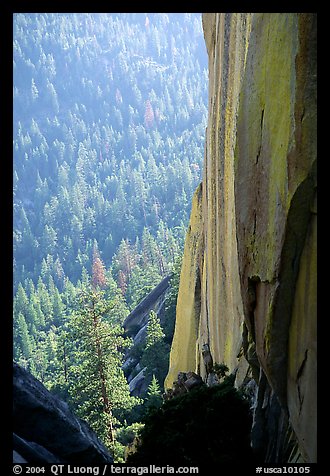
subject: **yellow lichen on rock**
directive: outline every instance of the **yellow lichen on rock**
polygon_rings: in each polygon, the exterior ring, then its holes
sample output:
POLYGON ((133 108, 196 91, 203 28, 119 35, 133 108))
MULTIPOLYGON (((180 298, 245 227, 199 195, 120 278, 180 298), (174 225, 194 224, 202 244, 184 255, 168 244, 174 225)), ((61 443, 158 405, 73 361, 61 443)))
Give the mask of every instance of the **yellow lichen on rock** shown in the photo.
POLYGON ((180 284, 177 303, 175 330, 171 350, 169 371, 165 381, 165 388, 171 388, 177 377, 179 371, 195 371, 196 367, 196 348, 198 332, 200 308, 200 277, 199 264, 202 259, 202 214, 201 207, 202 185, 200 184, 193 197, 189 228, 186 236, 185 245, 180 278, 180 284))
MULTIPOLYGON (((214 362, 227 364, 231 372, 238 364, 237 356, 242 344, 241 326, 243 319, 242 303, 239 287, 232 283, 239 283, 236 236, 234 188, 234 155, 236 136, 236 126, 241 85, 244 70, 251 23, 251 14, 203 14, 203 21, 209 59, 209 111, 203 184, 203 212, 205 243, 205 267, 206 271, 203 275, 201 293, 202 303, 199 338, 199 352, 205 343, 209 344, 214 362)), ((206 374, 202 364, 200 370, 202 377, 206 374)))
POLYGON ((280 403, 283 421, 287 418, 297 440, 302 461, 316 462, 315 384, 316 350, 316 264, 315 216, 313 206, 316 184, 316 15, 305 13, 203 13, 203 25, 209 60, 209 108, 202 190, 197 206, 195 194, 190 227, 187 235, 180 283, 175 334, 172 344, 170 370, 165 384, 170 387, 179 371, 195 370, 205 379, 206 373, 201 353, 204 344, 208 344, 215 363, 225 363, 231 372, 237 369, 241 383, 247 373, 243 350, 256 382, 263 377, 263 389, 268 388, 280 403))
POLYGON ((316 107, 315 66, 315 23, 312 15, 288 14, 255 14, 253 22, 240 102, 235 165, 235 191, 239 263, 242 295, 245 315, 255 336, 257 356, 270 384, 277 394, 283 406, 287 405, 286 375, 287 371, 287 350, 292 304, 299 260, 310 219, 310 206, 314 192, 316 149, 315 111, 316 107), (248 291, 250 279, 256 280, 256 305, 251 313, 248 291))
POLYGON ((316 254, 317 244, 317 224, 315 215, 312 219, 300 261, 299 271, 295 293, 292 316, 289 333, 288 364, 288 389, 287 394, 290 417, 298 439, 301 443, 300 448, 305 461, 316 461, 317 447, 316 431, 317 415, 317 371, 316 367, 317 357, 317 304, 316 300, 317 292, 317 258, 316 254))

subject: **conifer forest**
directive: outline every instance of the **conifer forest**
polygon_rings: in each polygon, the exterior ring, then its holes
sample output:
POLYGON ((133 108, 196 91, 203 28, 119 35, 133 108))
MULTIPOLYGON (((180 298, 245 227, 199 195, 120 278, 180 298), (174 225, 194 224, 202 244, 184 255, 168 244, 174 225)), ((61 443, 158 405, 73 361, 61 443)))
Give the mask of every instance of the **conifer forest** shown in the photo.
POLYGON ((189 218, 192 195, 202 178, 208 91, 207 56, 200 13, 16 13, 13 18, 13 106, 14 110, 13 141, 14 260, 13 305, 14 361, 28 370, 52 392, 66 401, 77 415, 86 420, 118 462, 124 462, 124 450, 143 425, 144 415, 160 405, 174 328, 175 310, 184 240, 189 218), (171 276, 162 321, 155 311, 150 312, 145 338, 133 352, 133 338, 123 328, 124 320, 148 294, 167 276, 171 276), (137 354, 149 388, 138 396, 132 396, 128 382, 128 367, 122 367, 128 351, 137 354))

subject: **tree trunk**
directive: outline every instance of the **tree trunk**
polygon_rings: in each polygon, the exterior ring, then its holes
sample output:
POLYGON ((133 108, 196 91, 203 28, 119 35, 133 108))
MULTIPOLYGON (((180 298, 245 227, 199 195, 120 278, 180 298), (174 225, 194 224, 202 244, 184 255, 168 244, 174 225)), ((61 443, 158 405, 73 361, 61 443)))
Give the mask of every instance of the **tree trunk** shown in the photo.
POLYGON ((93 318, 95 333, 97 354, 98 358, 98 368, 100 380, 101 387, 101 391, 103 403, 104 411, 109 417, 109 426, 108 435, 111 443, 114 443, 115 440, 113 424, 113 418, 111 409, 111 405, 107 394, 106 381, 104 370, 102 362, 102 350, 99 336, 97 331, 98 325, 98 317, 95 312, 94 307, 94 301, 93 304, 93 318))

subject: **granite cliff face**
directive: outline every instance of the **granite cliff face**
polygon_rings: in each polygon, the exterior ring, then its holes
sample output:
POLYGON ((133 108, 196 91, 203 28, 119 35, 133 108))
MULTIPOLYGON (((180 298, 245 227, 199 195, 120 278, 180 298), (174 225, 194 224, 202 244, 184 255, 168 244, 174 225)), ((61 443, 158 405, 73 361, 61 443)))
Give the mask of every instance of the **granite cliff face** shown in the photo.
POLYGON ((209 60, 209 110, 203 180, 194 197, 181 274, 175 330, 166 385, 171 387, 179 372, 195 371, 205 378, 206 370, 202 355, 203 345, 208 343, 214 362, 226 364, 231 371, 236 371, 236 386, 255 381, 254 420, 252 431, 252 445, 268 462, 302 461, 316 463, 316 15, 304 13, 203 13, 203 25, 209 60))

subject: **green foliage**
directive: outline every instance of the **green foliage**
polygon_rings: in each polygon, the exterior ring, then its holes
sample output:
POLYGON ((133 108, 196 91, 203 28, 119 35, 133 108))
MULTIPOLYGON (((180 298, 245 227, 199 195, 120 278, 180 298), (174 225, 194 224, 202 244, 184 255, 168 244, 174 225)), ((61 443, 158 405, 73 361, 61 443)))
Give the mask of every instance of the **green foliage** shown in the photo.
POLYGON ((133 442, 134 438, 139 436, 140 433, 144 426, 144 424, 139 422, 134 423, 130 425, 124 426, 117 432, 117 438, 120 443, 124 446, 127 446, 133 442))
POLYGON ((94 246, 93 253, 92 274, 92 284, 94 289, 103 288, 106 286, 106 281, 105 268, 100 256, 97 246, 96 242, 94 246))
POLYGON ((145 235, 148 249, 143 245, 143 271, 147 260, 163 277, 183 245, 184 231, 189 215, 190 199, 200 179, 204 150, 204 132, 206 121, 207 87, 206 75, 207 61, 200 14, 192 14, 188 22, 181 14, 148 14, 151 31, 145 26, 145 14, 101 14, 22 13, 14 15, 14 161, 15 195, 14 210, 15 290, 28 274, 37 283, 43 261, 49 254, 54 260, 48 271, 55 278, 54 264, 56 260, 65 275, 76 285, 83 267, 90 259, 89 250, 97 240, 101 258, 106 264, 113 257, 123 239, 133 242, 145 235))
POLYGON ((32 347, 31 340, 29 335, 28 328, 24 315, 20 312, 18 315, 17 327, 18 343, 22 355, 24 355, 28 360, 31 356, 32 352, 32 347))
POLYGON ((145 347, 141 360, 141 365, 147 368, 145 373, 146 379, 150 380, 154 374, 158 381, 163 383, 167 373, 168 369, 169 346, 164 339, 165 335, 162 329, 159 318, 155 312, 151 310, 149 317, 147 328, 147 333, 145 347))
POLYGON ((126 295, 126 299, 130 309, 134 309, 149 292, 161 281, 162 277, 159 273, 155 266, 148 265, 144 268, 138 265, 133 269, 127 288, 126 295))
POLYGON ((109 323, 114 321, 109 315, 115 310, 113 302, 107 302, 104 298, 104 291, 88 288, 80 293, 79 300, 79 309, 71 314, 68 327, 73 355, 73 361, 69 370, 69 392, 71 400, 78 415, 89 422, 91 426, 109 449, 114 450, 116 428, 122 424, 133 407, 140 403, 138 399, 130 396, 128 385, 121 368, 124 348, 129 345, 129 341, 122 336, 122 331, 120 327, 109 323))
POLYGON ((141 432, 141 438, 142 442, 137 452, 128 457, 127 464, 142 465, 152 462, 161 465, 171 464, 178 465, 196 465, 202 467, 207 465, 214 466, 222 463, 253 462, 254 458, 251 450, 249 437, 252 421, 248 403, 242 399, 230 379, 223 383, 212 387, 203 386, 166 402, 159 409, 148 414, 145 419, 145 425, 141 432))
POLYGON ((160 322, 158 315, 153 311, 151 311, 149 315, 148 323, 147 326, 146 349, 147 350, 151 348, 156 345, 163 340, 164 336, 164 335, 160 322))
POLYGON ((169 344, 171 344, 173 338, 174 332, 176 313, 177 298, 178 294, 180 278, 181 267, 182 261, 182 253, 181 255, 177 255, 174 261, 172 269, 172 275, 170 281, 170 287, 168 293, 166 297, 165 307, 166 319, 164 325, 165 341, 169 344))
MULTIPOLYGON (((44 383, 49 389, 70 402, 80 415, 87 419, 105 441, 110 440, 106 430, 112 422, 116 431, 140 418, 144 411, 141 404, 129 396, 128 386, 121 368, 123 354, 130 340, 123 338, 121 326, 129 313, 162 278, 174 270, 164 329, 152 317, 146 347, 136 348, 136 355, 145 359, 149 380, 154 373, 161 387, 167 371, 169 349, 173 333, 178 277, 177 273, 190 209, 190 199, 199 181, 204 152, 207 94, 206 57, 200 14, 148 14, 148 27, 145 14, 105 14, 19 13, 14 15, 14 295, 14 358, 44 383), (111 415, 105 411, 100 394, 100 366, 104 369, 107 391, 111 397, 111 415), (91 325, 92 302, 97 316, 97 327, 91 325)), ((123 459, 124 446, 118 439, 113 443, 118 461, 123 459)))
POLYGON ((153 375, 151 382, 148 388, 146 402, 146 409, 149 410, 160 408, 161 405, 163 400, 160 387, 156 377, 153 375))
MULTIPOLYGON (((145 24, 145 14, 71 14, 25 13, 14 15, 14 306, 14 355, 50 388, 66 392, 64 368, 60 359, 49 352, 48 334, 53 326, 55 339, 61 339, 61 331, 68 317, 77 305, 75 299, 78 290, 92 280, 105 291, 107 299, 116 301, 116 312, 110 318, 121 325, 127 315, 165 275, 172 271, 182 251, 190 204, 190 198, 199 180, 204 150, 203 138, 206 115, 207 84, 205 73, 207 63, 200 14, 191 14, 189 21, 180 14, 148 14, 149 28, 145 24)), ((173 302, 164 330, 168 347, 173 334, 175 306, 173 302)), ((153 358, 149 355, 149 368, 153 358)))

